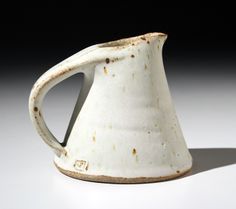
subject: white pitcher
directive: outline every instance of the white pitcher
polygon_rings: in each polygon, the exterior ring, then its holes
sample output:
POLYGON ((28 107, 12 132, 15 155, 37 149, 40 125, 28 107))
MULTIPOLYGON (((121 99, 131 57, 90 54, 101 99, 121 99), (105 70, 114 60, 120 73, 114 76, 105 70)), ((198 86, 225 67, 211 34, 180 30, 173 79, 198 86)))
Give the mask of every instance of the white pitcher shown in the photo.
POLYGON ((56 153, 54 162, 56 166, 62 173, 75 178, 92 181, 120 183, 133 183, 152 182, 170 179, 181 175, 189 171, 192 165, 192 159, 185 142, 174 108, 168 86, 162 60, 162 48, 167 35, 162 33, 150 33, 143 35, 109 42, 88 47, 53 67, 39 78, 33 87, 29 101, 29 107, 31 119, 41 137, 56 153), (54 85, 77 73, 84 73, 84 82, 70 122, 64 144, 59 142, 48 129, 44 121, 41 106, 45 95, 54 85))

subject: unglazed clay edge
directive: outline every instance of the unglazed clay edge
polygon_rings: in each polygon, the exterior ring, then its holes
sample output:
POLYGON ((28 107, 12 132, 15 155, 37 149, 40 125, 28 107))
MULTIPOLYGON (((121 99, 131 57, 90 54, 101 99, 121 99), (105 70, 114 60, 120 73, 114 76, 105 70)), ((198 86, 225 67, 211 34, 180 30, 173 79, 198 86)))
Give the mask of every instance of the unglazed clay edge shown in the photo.
POLYGON ((57 169, 62 173, 67 176, 77 179, 86 181, 97 182, 107 183, 124 184, 128 184, 147 183, 151 183, 163 181, 167 181, 168 180, 177 178, 184 175, 189 172, 192 168, 191 166, 189 169, 188 169, 178 173, 171 175, 167 176, 151 177, 136 177, 132 178, 118 177, 102 175, 91 175, 80 173, 79 173, 72 171, 66 170, 58 166, 54 160, 54 163, 57 169))

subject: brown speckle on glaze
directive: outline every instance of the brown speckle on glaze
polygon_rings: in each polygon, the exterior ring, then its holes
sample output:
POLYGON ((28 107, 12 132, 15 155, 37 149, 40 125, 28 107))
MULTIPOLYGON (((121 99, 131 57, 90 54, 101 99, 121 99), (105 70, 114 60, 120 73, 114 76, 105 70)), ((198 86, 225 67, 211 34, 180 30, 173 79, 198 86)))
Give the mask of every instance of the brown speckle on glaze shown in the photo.
POLYGON ((180 173, 179 169, 178 171, 177 169, 176 173, 180 173))
POLYGON ((141 39, 145 41, 147 39, 145 37, 141 37, 141 39))
POLYGON ((119 58, 115 58, 110 61, 113 62, 114 64, 114 62, 119 60, 119 58))
POLYGON ((96 133, 95 131, 92 137, 93 142, 96 142, 96 133))
POLYGON ((151 131, 146 132, 149 134, 151 134, 151 131))
POLYGON ((144 69, 147 70, 147 65, 145 63, 144 69))
POLYGON ((132 73, 132 78, 134 81, 135 75, 135 73, 132 73))
POLYGON ((39 110, 39 115, 41 118, 41 112, 39 110))
POLYGON ((157 107, 159 108, 160 107, 159 98, 157 98, 157 107))
POLYGON ((34 107, 34 111, 37 112, 38 111, 38 107, 34 107))
POLYGON ((137 154, 137 152, 135 148, 132 149, 132 154, 135 155, 137 154))
POLYGON ((131 57, 134 58, 135 57, 132 53, 131 57))
POLYGON ((66 156, 67 158, 68 153, 66 150, 64 153, 65 158, 66 156))
POLYGON ((112 77, 115 77, 115 74, 112 74, 112 77))
POLYGON ((87 164, 87 166, 85 168, 86 172, 88 170, 89 166, 89 164, 87 164))
POLYGON ((108 65, 110 63, 110 59, 108 58, 106 58, 105 61, 108 65))
POLYGON ((108 71, 106 67, 104 67, 103 71, 104 69, 104 74, 107 75, 108 73, 108 71))
POLYGON ((150 44, 150 41, 147 41, 147 44, 150 44))

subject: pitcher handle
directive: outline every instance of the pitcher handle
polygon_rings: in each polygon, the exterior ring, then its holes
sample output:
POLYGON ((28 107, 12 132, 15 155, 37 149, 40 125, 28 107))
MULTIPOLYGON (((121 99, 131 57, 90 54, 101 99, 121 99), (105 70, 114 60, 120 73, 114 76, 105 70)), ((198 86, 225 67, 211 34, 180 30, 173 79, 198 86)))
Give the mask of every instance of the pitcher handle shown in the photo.
POLYGON ((63 145, 56 138, 50 131, 44 121, 41 109, 44 98, 48 91, 60 82, 70 77, 75 74, 80 73, 84 73, 84 81, 83 86, 80 93, 79 101, 82 105, 86 98, 92 84, 93 83, 94 71, 95 66, 94 65, 95 61, 99 61, 90 55, 89 57, 90 53, 86 53, 79 57, 75 55, 62 62, 55 66, 50 69, 39 78, 34 85, 31 92, 29 99, 29 107, 30 117, 37 131, 46 144, 48 144, 54 151, 59 158, 62 154, 66 156, 66 151, 63 145), (90 69, 87 68, 90 67, 90 69))

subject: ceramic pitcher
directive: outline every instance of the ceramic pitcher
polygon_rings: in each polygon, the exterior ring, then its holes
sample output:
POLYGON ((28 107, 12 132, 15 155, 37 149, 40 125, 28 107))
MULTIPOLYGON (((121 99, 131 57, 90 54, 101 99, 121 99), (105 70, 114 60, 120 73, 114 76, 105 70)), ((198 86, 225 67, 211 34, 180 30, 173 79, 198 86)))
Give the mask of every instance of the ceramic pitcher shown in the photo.
POLYGON ((131 183, 154 182, 174 178, 187 172, 192 167, 192 159, 185 142, 172 101, 162 61, 162 47, 168 35, 161 33, 150 33, 140 36, 94 45, 83 50, 54 66, 39 78, 32 89, 29 101, 29 107, 31 119, 41 137, 55 152, 54 163, 61 172, 72 177, 84 180, 103 182, 124 183, 131 183), (82 73, 84 77, 83 85, 70 122, 64 143, 60 143, 48 129, 43 118, 43 113, 41 107, 44 97, 51 88, 65 79, 77 73, 82 73))

